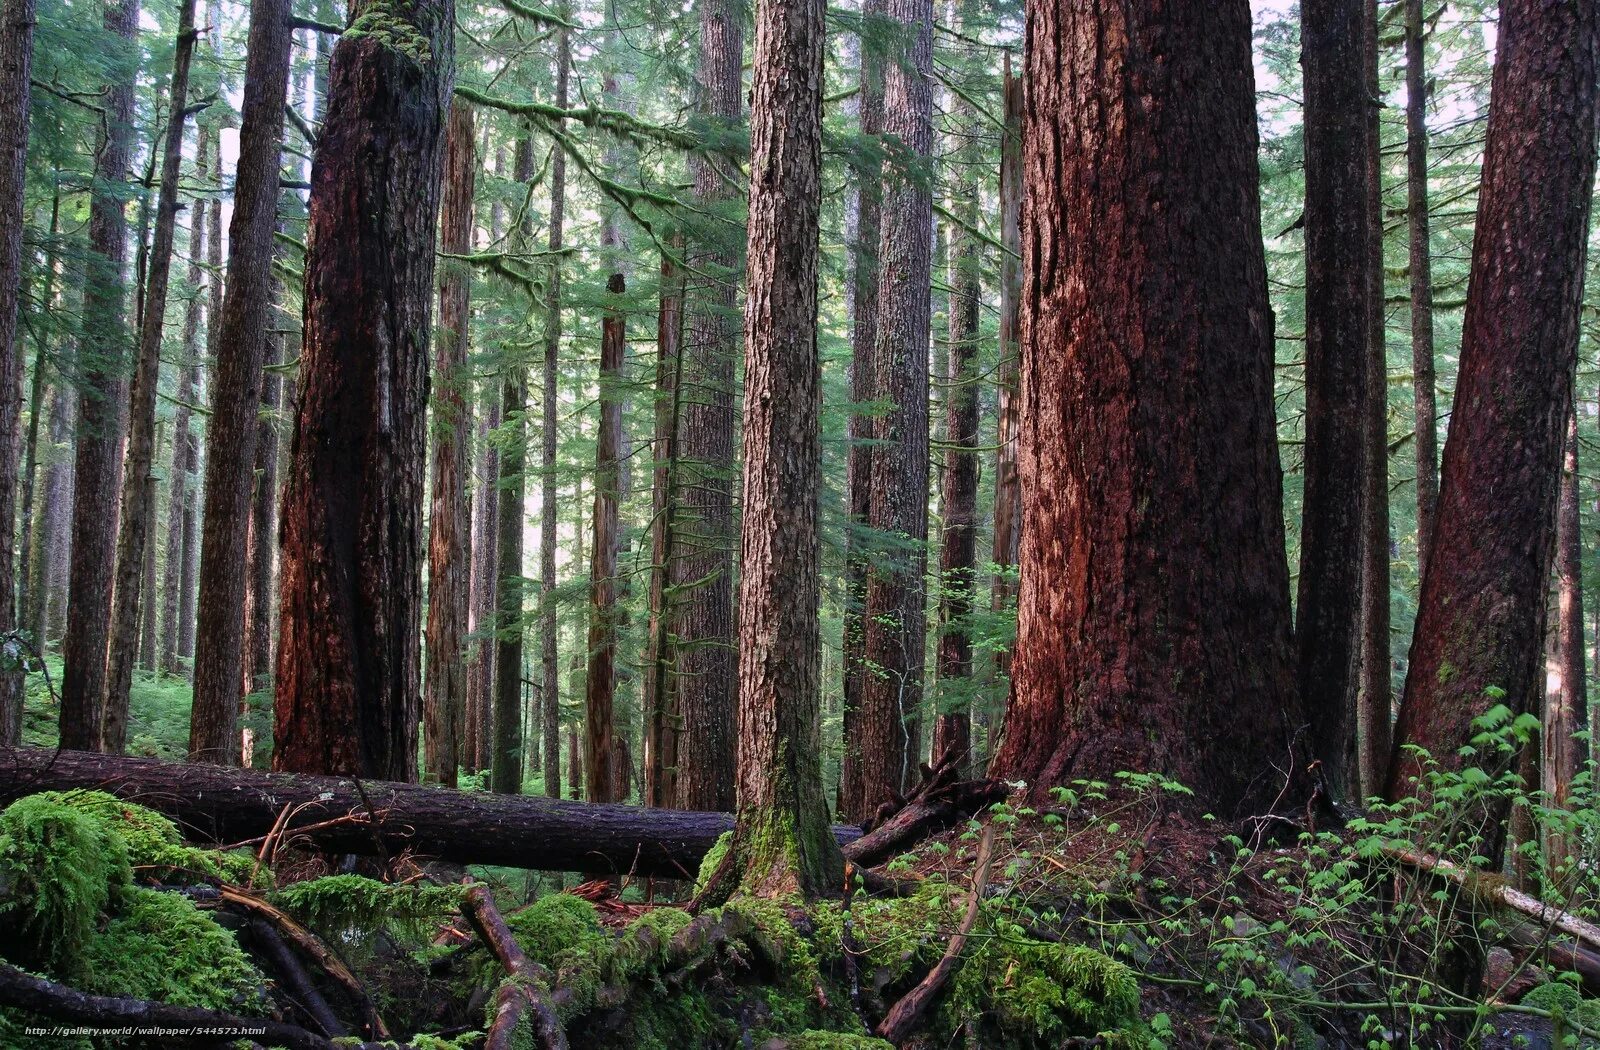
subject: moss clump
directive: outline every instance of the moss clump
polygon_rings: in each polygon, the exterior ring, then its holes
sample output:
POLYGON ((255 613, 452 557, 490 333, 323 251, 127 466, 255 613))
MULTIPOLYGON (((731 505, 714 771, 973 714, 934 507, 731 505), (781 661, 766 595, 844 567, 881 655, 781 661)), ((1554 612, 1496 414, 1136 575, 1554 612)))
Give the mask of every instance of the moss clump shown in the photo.
POLYGON ((104 822, 67 804, 59 792, 29 796, 12 803, 0 816, 0 884, 8 890, 0 899, 0 925, 10 927, 7 953, 23 963, 37 963, 69 975, 77 971, 83 952, 114 892, 131 884, 131 871, 124 842, 104 822))
POLYGON ((339 874, 292 884, 272 894, 271 901, 314 930, 326 936, 339 937, 388 929, 414 933, 429 925, 440 923, 461 904, 461 889, 453 886, 392 885, 355 874, 339 874))
POLYGON ((703 857, 697 873, 694 889, 695 896, 702 894, 717 871, 732 844, 734 832, 728 831, 721 834, 703 857))
POLYGON ((343 39, 373 38, 389 51, 409 59, 420 67, 427 67, 433 60, 431 41, 417 26, 402 5, 392 0, 373 0, 365 6, 343 34, 343 39))
POLYGON ((62 794, 58 796, 65 805, 99 819, 124 840, 129 862, 141 877, 154 881, 182 884, 214 880, 248 885, 257 866, 248 853, 199 849, 184 843, 177 827, 171 820, 153 810, 97 790, 62 794))
POLYGON ((216 924, 184 897, 177 894, 133 887, 120 896, 117 912, 104 929, 89 941, 84 951, 85 991, 160 1001, 171 1004, 227 1011, 252 1011, 263 1006, 262 977, 236 943, 234 935, 216 924))
POLYGON ((893 1050, 892 1044, 875 1037, 820 1030, 808 1030, 783 1038, 784 1050, 893 1050))
POLYGON ((582 949, 592 953, 600 951, 608 938, 600 923, 598 912, 591 902, 568 893, 558 893, 541 898, 530 906, 507 917, 507 923, 523 950, 532 958, 550 964, 561 954, 574 949, 582 949))

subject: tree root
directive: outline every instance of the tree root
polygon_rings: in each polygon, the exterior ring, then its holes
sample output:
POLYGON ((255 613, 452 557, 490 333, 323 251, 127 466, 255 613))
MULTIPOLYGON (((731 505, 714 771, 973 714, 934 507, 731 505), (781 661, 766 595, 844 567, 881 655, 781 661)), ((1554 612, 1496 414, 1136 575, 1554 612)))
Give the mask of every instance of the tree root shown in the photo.
POLYGON ((462 911, 473 928, 510 975, 496 993, 496 1012, 485 1041, 485 1050, 509 1050, 524 1016, 531 1013, 533 1034, 545 1050, 567 1050, 568 1045, 565 1033, 550 1003, 538 988, 542 977, 548 977, 524 953, 497 909, 487 888, 479 883, 468 888, 462 901, 462 911))

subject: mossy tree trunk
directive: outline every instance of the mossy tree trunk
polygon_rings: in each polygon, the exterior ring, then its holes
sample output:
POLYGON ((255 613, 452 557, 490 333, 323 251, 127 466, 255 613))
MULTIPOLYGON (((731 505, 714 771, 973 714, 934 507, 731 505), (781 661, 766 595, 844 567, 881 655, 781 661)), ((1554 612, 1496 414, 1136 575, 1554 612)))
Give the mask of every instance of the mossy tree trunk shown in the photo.
POLYGON ((819 364, 817 344, 817 283, 824 19, 823 0, 760 0, 757 11, 751 124, 752 147, 745 324, 744 472, 739 601, 739 715, 736 831, 730 853, 742 889, 760 895, 822 895, 842 884, 842 856, 829 828, 819 758, 819 364))
POLYGON ((274 764, 282 770, 351 773, 405 781, 416 780, 421 619, 421 536, 436 229, 443 136, 453 84, 454 7, 444 0, 370 1, 353 5, 351 25, 335 47, 330 67, 329 107, 314 155, 306 267, 305 332, 293 454, 284 506, 280 649, 277 663, 274 764))

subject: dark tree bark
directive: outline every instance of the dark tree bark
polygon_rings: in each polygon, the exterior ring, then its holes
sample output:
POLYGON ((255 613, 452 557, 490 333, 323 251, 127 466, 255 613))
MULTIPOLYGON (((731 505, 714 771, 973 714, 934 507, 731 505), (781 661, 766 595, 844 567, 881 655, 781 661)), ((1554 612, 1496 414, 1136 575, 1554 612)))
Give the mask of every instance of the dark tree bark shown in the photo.
MULTIPOLYGON (((60 740, 62 747, 99 751, 110 623, 120 469, 122 373, 129 351, 126 296, 127 224, 121 184, 127 181, 131 159, 135 72, 131 62, 119 67, 116 82, 108 83, 102 95, 103 120, 96 150, 95 185, 90 204, 89 250, 83 307, 84 329, 80 344, 71 551, 61 693, 60 740)), ((103 13, 107 35, 125 42, 130 51, 137 32, 139 0, 108 0, 103 13)))
MULTIPOLYGON (((851 401, 856 406, 849 419, 850 448, 846 465, 846 492, 849 529, 846 539, 842 667, 843 671, 842 756, 837 805, 840 814, 860 814, 863 808, 860 757, 856 734, 865 681, 870 672, 865 663, 865 620, 868 562, 865 529, 869 521, 875 418, 860 408, 875 400, 877 329, 878 250, 881 231, 881 161, 875 149, 863 155, 852 171, 856 211, 855 236, 851 245, 851 281, 849 289, 852 320, 851 401)), ((884 0, 862 0, 861 11, 865 31, 860 35, 857 111, 858 131, 863 138, 880 136, 883 129, 883 58, 868 29, 884 17, 884 0)))
POLYGON ((141 588, 154 509, 152 473, 155 454, 155 410, 166 302, 174 240, 190 65, 195 43, 194 0, 183 0, 180 6, 173 70, 168 90, 169 108, 166 120, 154 237, 145 277, 145 294, 137 355, 132 377, 127 448, 122 481, 121 527, 118 535, 102 726, 102 749, 115 754, 126 748, 129 694, 134 665, 137 655, 141 588))
POLYGON ((1388 462, 1388 385, 1384 270, 1378 67, 1378 12, 1376 0, 1363 0, 1365 105, 1364 130, 1366 137, 1366 276, 1369 282, 1366 391, 1364 395, 1365 497, 1361 559, 1361 673, 1356 713, 1358 783, 1362 799, 1381 794, 1392 741, 1390 525, 1388 462))
MULTIPOLYGON (((239 759, 238 709, 242 693, 250 512, 262 386, 272 302, 273 233, 276 225, 280 152, 292 38, 287 0, 261 0, 252 6, 244 97, 225 290, 220 306, 214 291, 208 321, 214 331, 212 413, 208 420, 194 669, 194 693, 189 748, 193 760, 235 765, 239 759)), ((349 670, 354 651, 329 657, 328 672, 335 675, 349 670)), ((339 308, 348 308, 364 299, 347 289, 339 308)), ((213 245, 220 241, 220 214, 212 211, 213 245)), ((339 477, 338 485, 348 493, 354 478, 339 477)), ((312 286, 308 283, 307 308, 310 313, 312 286)), ((335 642, 330 630, 323 640, 335 642)))
MULTIPOLYGON (((0 538, 0 588, 0 636, 19 628, 16 600, 14 550, 9 541, 13 534, 23 371, 22 344, 16 333, 21 290, 25 168, 28 134, 32 40, 35 17, 35 0, 6 0, 0 7, 0 538)), ((23 686, 21 668, 0 667, 0 743, 13 744, 20 739, 23 686)))
POLYGON ((902 788, 916 767, 912 728, 921 706, 924 668, 926 540, 927 536, 929 384, 928 369, 931 272, 932 200, 925 166, 932 149, 932 0, 885 0, 885 16, 902 27, 898 53, 885 65, 883 133, 898 143, 895 161, 885 169, 879 250, 874 396, 889 406, 877 423, 871 469, 869 523, 889 543, 868 573, 865 609, 865 658, 868 663, 854 735, 860 742, 861 798, 852 816, 865 817, 902 788))
MULTIPOLYGON (((685 292, 687 326, 679 411, 671 581, 675 595, 673 612, 676 670, 671 686, 682 716, 677 749, 676 806, 687 809, 730 809, 734 794, 734 699, 737 658, 733 642, 733 521, 731 495, 734 473, 734 368, 738 336, 736 313, 740 251, 727 222, 707 222, 689 246, 689 285, 685 292)), ((699 52, 694 93, 696 115, 713 139, 735 133, 743 118, 743 4, 733 0, 699 0, 699 52)), ((708 151, 693 159, 695 206, 710 215, 725 216, 738 198, 740 177, 737 166, 708 151)))
MULTIPOLYGON (((981 265, 977 240, 970 231, 977 228, 980 196, 978 182, 977 115, 972 103, 958 96, 952 102, 955 130, 952 212, 958 221, 949 224, 949 343, 945 401, 944 451, 940 501, 942 522, 939 574, 939 625, 936 672, 940 685, 932 748, 935 758, 954 752, 965 765, 971 751, 971 718, 967 682, 972 672, 972 645, 967 621, 972 611, 976 577, 976 542, 978 475, 977 453, 979 416, 977 363, 981 265)), ((972 6, 964 4, 960 12, 962 26, 970 24, 972 6)))
POLYGON ((1419 578, 1425 575, 1435 522, 1438 497, 1437 430, 1431 267, 1426 99, 1425 31, 1422 0, 1405 0, 1405 38, 1407 196, 1409 252, 1411 346, 1412 344, 1417 514, 1417 569, 1419 578))
POLYGON ((1126 1, 1090 10, 1069 0, 1042 0, 1030 9, 1024 151, 1021 469, 1024 507, 1018 637, 1004 742, 990 769, 1039 793, 1075 777, 1109 777, 1124 769, 1159 771, 1190 786, 1197 805, 1221 814, 1278 796, 1300 718, 1293 682, 1290 614, 1272 395, 1273 340, 1259 219, 1250 18, 1246 2, 1158 7, 1126 1))
POLYGON ((744 472, 740 567, 737 824, 729 855, 743 890, 766 896, 826 894, 842 883, 842 858, 829 827, 820 771, 819 712, 819 364, 817 346, 817 284, 824 17, 823 0, 761 0, 757 7, 752 103, 743 434, 744 472))
MULTIPOLYGON (((469 507, 466 488, 471 418, 467 400, 473 382, 468 364, 470 275, 464 264, 447 258, 439 289, 439 321, 435 352, 435 382, 432 465, 433 472, 429 522, 429 598, 426 634, 424 775, 445 786, 456 787, 465 706, 466 674, 465 658, 471 553, 469 507)), ((457 101, 452 108, 447 129, 440 222, 440 251, 445 256, 466 254, 471 248, 476 167, 474 115, 468 104, 457 101)))
MULTIPOLYGON (((159 485, 153 469, 146 475, 143 498, 143 513, 147 521, 140 574, 138 668, 154 673, 156 654, 156 626, 159 612, 158 601, 156 530, 158 519, 157 497, 159 485)), ((152 459, 162 444, 163 424, 159 421, 155 425, 152 459)))
MULTIPOLYGON (((683 365, 683 270, 669 254, 663 254, 660 270, 653 452, 650 585, 648 599, 649 616, 643 671, 642 707, 644 714, 643 752, 644 776, 643 801, 650 806, 670 806, 675 800, 681 718, 672 670, 675 660, 675 638, 670 628, 674 609, 668 604, 670 566, 675 552, 673 509, 676 498, 677 458, 676 432, 680 408, 680 381, 683 365)), ((673 251, 681 250, 683 238, 676 233, 670 241, 673 251)))
POLYGON ((1310 724, 1311 742, 1330 790, 1341 799, 1357 793, 1357 692, 1359 680, 1363 514, 1367 494, 1365 444, 1370 303, 1369 256, 1365 232, 1368 226, 1367 115, 1370 107, 1364 73, 1364 0, 1302 0, 1301 57, 1304 83, 1306 324, 1304 486, 1296 626, 1298 679, 1310 724))
POLYGON ((471 772, 491 768, 490 747, 492 716, 490 709, 493 694, 495 642, 494 631, 498 527, 498 448, 489 436, 499 427, 501 417, 497 390, 488 383, 487 414, 478 424, 478 455, 473 503, 473 537, 472 620, 469 627, 474 640, 468 680, 468 703, 463 761, 471 772))
POLYGON ((283 770, 345 772, 407 781, 416 779, 421 615, 421 535, 436 227, 441 151, 453 80, 454 8, 441 0, 413 0, 394 4, 358 3, 331 59, 328 109, 314 154, 306 267, 305 328, 293 454, 284 502, 279 641, 276 682, 274 765, 283 770))
MULTIPOLYGON (((527 445, 527 374, 521 363, 508 361, 502 365, 501 404, 502 432, 508 434, 499 458, 499 490, 496 545, 498 564, 496 572, 497 614, 495 625, 494 692, 492 710, 491 786, 494 791, 513 794, 521 791, 524 758, 521 701, 524 625, 523 529, 524 525, 527 445)), ((517 141, 513 178, 525 184, 533 178, 532 143, 525 135, 517 141)), ((518 244, 528 248, 527 222, 515 234, 518 244)))
POLYGON ((608 298, 602 328, 599 376, 599 427, 596 439, 587 647, 588 667, 585 684, 585 748, 586 799, 592 802, 613 802, 615 745, 614 694, 616 686, 618 509, 619 454, 622 438, 622 390, 626 349, 625 320, 620 299, 626 288, 621 273, 613 273, 607 283, 608 298))
MULTIPOLYGON (((1002 254, 1000 272, 999 352, 993 522, 991 560, 998 568, 991 585, 991 610, 997 613, 1014 607, 1018 594, 1017 582, 1011 575, 1019 561, 1022 519, 1021 490, 1018 468, 1018 439, 1020 427, 1020 379, 1021 243, 1023 78, 1012 76, 1009 53, 1005 63, 1004 131, 1001 144, 1000 186, 1002 254)), ((995 673, 1010 679, 1012 654, 1009 646, 995 652, 995 673)), ((986 757, 992 755, 999 727, 998 718, 988 726, 986 757)))
MULTIPOLYGON (((278 543, 277 531, 279 440, 277 419, 283 403, 282 380, 277 371, 284 358, 282 331, 268 331, 264 361, 250 508, 251 517, 247 545, 247 586, 245 602, 244 648, 241 685, 244 695, 260 693, 269 688, 272 665, 273 598, 275 591, 275 565, 278 543)), ((268 323, 275 329, 288 328, 288 318, 281 309, 274 309, 268 323)), ((283 281, 273 278, 273 302, 284 302, 283 281)), ((242 701, 241 716, 247 712, 248 701, 242 701)))
MULTIPOLYGON (((542 732, 545 793, 553 799, 561 796, 560 755, 560 695, 556 614, 554 599, 556 585, 557 489, 555 472, 558 416, 557 385, 562 324, 561 305, 561 259, 552 257, 545 307, 545 336, 542 380, 541 457, 540 607, 542 732)), ((553 253, 563 248, 566 174, 566 154, 558 148, 551 164, 551 201, 548 249, 553 253)), ((564 27, 557 33, 556 104, 564 108, 567 104, 571 61, 570 31, 564 27)))
POLYGON ((567 735, 568 753, 568 797, 574 801, 583 798, 584 777, 583 760, 583 746, 577 724, 569 726, 567 735))
MULTIPOLYGON (((1502 6, 1457 387, 1442 467, 1438 516, 1422 590, 1387 792, 1397 798, 1418 790, 1419 761, 1406 745, 1424 748, 1447 769, 1459 764, 1475 718, 1496 702, 1523 713, 1537 704, 1564 430, 1571 402, 1595 157, 1597 11, 1593 5, 1510 0, 1502 6)), ((1504 842, 1505 803, 1489 803, 1462 833, 1483 832, 1481 852, 1496 867, 1504 842)))
MULTIPOLYGON (((1568 415, 1557 509, 1555 561, 1557 600, 1553 636, 1554 674, 1547 673, 1543 716, 1542 789, 1554 807, 1569 808, 1572 781, 1584 768, 1586 747, 1575 735, 1589 729, 1583 613, 1581 508, 1578 487, 1579 482, 1576 413, 1568 415)), ((1546 832, 1544 847, 1545 860, 1552 869, 1569 860, 1576 845, 1555 829, 1546 832)))

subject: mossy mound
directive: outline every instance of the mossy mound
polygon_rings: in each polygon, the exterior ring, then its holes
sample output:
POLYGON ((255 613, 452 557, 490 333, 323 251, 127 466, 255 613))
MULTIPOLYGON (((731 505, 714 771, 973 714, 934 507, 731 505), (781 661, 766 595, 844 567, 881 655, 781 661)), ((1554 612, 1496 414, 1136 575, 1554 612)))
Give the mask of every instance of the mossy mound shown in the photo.
POLYGON ((177 894, 134 887, 122 894, 117 911, 104 930, 88 942, 84 954, 86 977, 80 985, 86 991, 245 1014, 264 1006, 262 977, 238 945, 233 933, 220 927, 190 901, 177 894))
POLYGON ((46 793, 72 808, 96 817, 119 835, 126 845, 129 862, 139 880, 180 885, 213 881, 249 885, 258 867, 250 854, 240 851, 227 852, 198 848, 185 843, 176 825, 169 819, 153 810, 98 791, 46 793))
POLYGON ((384 929, 416 935, 447 920, 460 906, 461 890, 454 886, 393 885, 355 874, 337 874, 292 884, 270 894, 270 901, 324 937, 344 939, 364 936, 384 929))

